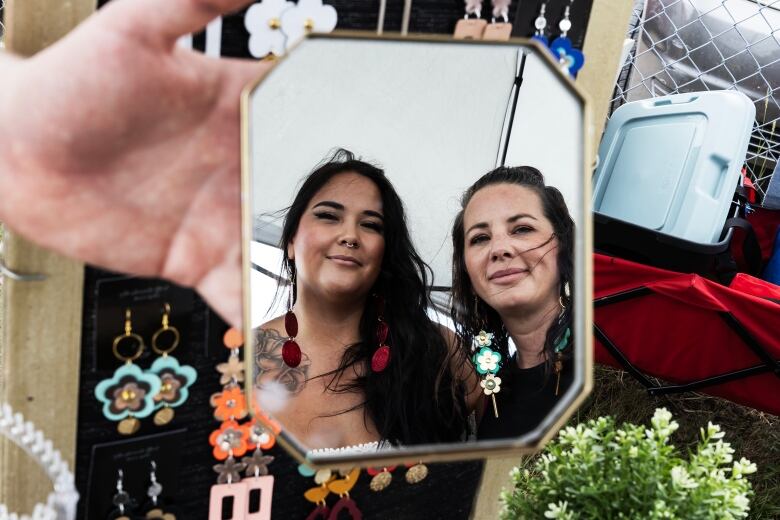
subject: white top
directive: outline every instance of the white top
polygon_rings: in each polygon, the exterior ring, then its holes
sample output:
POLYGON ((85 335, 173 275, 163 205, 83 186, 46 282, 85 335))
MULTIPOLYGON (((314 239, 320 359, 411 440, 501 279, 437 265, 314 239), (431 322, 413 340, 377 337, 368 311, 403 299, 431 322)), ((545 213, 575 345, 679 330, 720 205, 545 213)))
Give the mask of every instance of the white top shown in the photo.
POLYGON ((308 454, 315 455, 324 455, 337 454, 341 455, 350 454, 358 454, 374 452, 382 449, 386 449, 391 447, 389 443, 377 441, 354 445, 335 448, 322 448, 310 450, 308 454))

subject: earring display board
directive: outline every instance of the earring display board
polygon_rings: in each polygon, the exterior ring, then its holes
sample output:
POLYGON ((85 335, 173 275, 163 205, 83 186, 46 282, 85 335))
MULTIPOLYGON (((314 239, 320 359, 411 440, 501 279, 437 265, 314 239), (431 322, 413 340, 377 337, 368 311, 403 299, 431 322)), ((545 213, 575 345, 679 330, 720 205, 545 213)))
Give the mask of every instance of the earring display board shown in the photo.
MULTIPOLYGON (((123 485, 138 513, 143 513, 148 485, 150 461, 155 460, 159 480, 163 487, 161 501, 166 507, 175 508, 178 518, 206 518, 210 487, 217 481, 209 436, 221 424, 213 418, 210 397, 221 390, 216 365, 227 360, 228 351, 220 345, 227 325, 212 312, 193 291, 159 280, 128 277, 87 267, 85 276, 84 317, 82 333, 81 376, 76 466, 76 484, 81 497, 78 518, 112 518, 112 498, 116 492, 117 470, 123 469, 123 485), (156 427, 151 416, 141 420, 140 430, 132 436, 119 435, 113 422, 104 417, 93 391, 97 385, 123 363, 111 357, 112 339, 123 332, 124 309, 130 308, 140 320, 133 319, 133 330, 147 342, 160 325, 159 319, 164 302, 171 305, 170 325, 181 330, 181 343, 174 353, 180 364, 194 366, 199 378, 190 388, 188 400, 176 409, 176 416, 169 425, 156 427)), ((436 514, 454 518, 466 518, 470 513, 482 471, 482 462, 429 464, 429 477, 418 484, 410 484, 403 478, 407 468, 400 466, 396 472, 393 485, 380 494, 369 489, 371 477, 364 473, 350 492, 367 518, 413 518, 419 514, 432 513, 430 497, 436 497, 436 514)), ((275 458, 268 468, 275 479, 272 506, 275 517, 304 518, 313 507, 302 497, 315 483, 299 473, 297 463, 277 445, 267 453, 275 458)), ((148 368, 156 355, 150 352, 134 362, 142 368, 148 368)))
MULTIPOLYGON (((110 504, 116 491, 117 469, 124 470, 124 488, 139 507, 144 505, 149 481, 150 461, 155 460, 159 482, 163 485, 161 503, 175 507, 181 518, 202 518, 207 508, 209 486, 214 482, 209 436, 215 425, 209 400, 211 395, 220 390, 219 376, 214 367, 220 357, 209 346, 219 346, 227 325, 212 313, 194 292, 160 280, 128 277, 87 267, 85 274, 78 431, 76 457, 76 486, 82 498, 79 504, 78 518, 105 518, 111 511, 110 504), (187 400, 176 408, 173 420, 165 426, 155 426, 152 415, 141 419, 138 432, 130 436, 119 435, 115 424, 102 414, 102 405, 95 396, 95 388, 100 381, 111 377, 114 370, 123 364, 112 355, 112 338, 124 333, 124 309, 131 309, 133 333, 140 335, 148 347, 152 336, 161 326, 164 303, 171 305, 170 324, 180 332, 180 343, 172 354, 181 364, 194 367, 199 377, 190 388, 187 400)), ((142 369, 147 369, 158 356, 149 347, 135 362, 142 369)))
MULTIPOLYGON (((531 37, 535 31, 534 22, 539 13, 541 4, 546 3, 547 34, 551 41, 561 33, 558 24, 563 17, 565 7, 570 4, 570 19, 572 23, 568 36, 576 48, 582 48, 588 26, 593 0, 554 0, 546 2, 539 0, 514 0, 510 6, 508 18, 512 25, 512 37, 531 37)), ((464 4, 462 0, 415 0, 412 4, 409 28, 409 33, 440 34, 452 34, 456 23, 464 16, 464 4)), ((325 4, 333 6, 338 14, 337 30, 352 30, 375 31, 377 26, 379 2, 368 2, 360 0, 324 0, 325 4)), ((223 33, 221 44, 222 56, 250 58, 248 47, 249 35, 244 25, 245 9, 233 15, 225 17, 222 26, 223 33)), ((400 32, 403 15, 404 0, 387 0, 384 32, 400 32)), ((200 50, 205 49, 205 33, 193 34, 193 47, 200 50)), ((491 5, 490 0, 483 0, 482 18, 490 21, 491 5)), ((99 5, 105 5, 109 0, 99 0, 99 5)))

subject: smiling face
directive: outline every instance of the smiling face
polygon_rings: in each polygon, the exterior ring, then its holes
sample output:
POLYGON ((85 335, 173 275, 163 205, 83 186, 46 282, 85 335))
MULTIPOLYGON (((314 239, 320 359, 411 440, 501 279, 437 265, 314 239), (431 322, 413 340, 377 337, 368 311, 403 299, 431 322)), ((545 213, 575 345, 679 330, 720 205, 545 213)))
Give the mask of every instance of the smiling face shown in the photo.
POLYGON ((529 188, 515 184, 503 183, 486 186, 474 194, 464 211, 464 253, 466 269, 475 293, 502 316, 524 310, 531 311, 557 305, 559 293, 559 272, 557 262, 558 241, 554 234, 553 224, 545 217, 540 197, 529 188))
POLYGON ((382 199, 378 187, 368 178, 353 172, 335 174, 312 198, 301 216, 296 233, 287 248, 288 257, 295 263, 299 293, 303 290, 326 300, 358 299, 365 298, 374 284, 380 272, 385 248, 382 199))

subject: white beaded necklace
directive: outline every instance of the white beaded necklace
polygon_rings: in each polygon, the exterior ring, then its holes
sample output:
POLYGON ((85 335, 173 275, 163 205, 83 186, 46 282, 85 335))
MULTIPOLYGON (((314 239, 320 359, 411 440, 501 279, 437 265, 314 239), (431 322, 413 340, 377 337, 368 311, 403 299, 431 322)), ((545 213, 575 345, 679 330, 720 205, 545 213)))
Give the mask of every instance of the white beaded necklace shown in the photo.
POLYGON ((60 452, 53 448, 52 442, 46 439, 41 431, 36 429, 32 423, 24 420, 23 416, 19 413, 14 413, 9 404, 1 404, 0 409, 0 435, 6 437, 22 449, 40 465, 52 483, 54 489, 48 496, 45 504, 36 504, 31 515, 11 513, 4 504, 0 504, 0 520, 73 520, 76 515, 76 506, 79 496, 74 484, 74 476, 70 471, 66 462, 62 460, 60 452))

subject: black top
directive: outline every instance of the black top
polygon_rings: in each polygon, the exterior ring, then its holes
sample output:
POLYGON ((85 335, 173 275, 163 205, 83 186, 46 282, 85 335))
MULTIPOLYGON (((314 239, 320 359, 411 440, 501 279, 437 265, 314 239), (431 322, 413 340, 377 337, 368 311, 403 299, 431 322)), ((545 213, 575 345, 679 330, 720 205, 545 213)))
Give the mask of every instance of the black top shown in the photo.
POLYGON ((526 369, 519 368, 515 354, 500 370, 497 375, 501 379, 500 390, 496 395, 496 401, 499 417, 495 418, 492 399, 486 395, 486 407, 477 432, 477 440, 517 437, 534 429, 549 412, 556 402, 559 396, 563 395, 571 384, 573 376, 573 363, 571 359, 565 359, 560 377, 560 387, 557 397, 555 393, 557 376, 551 369, 549 374, 545 374, 545 363, 526 369))

